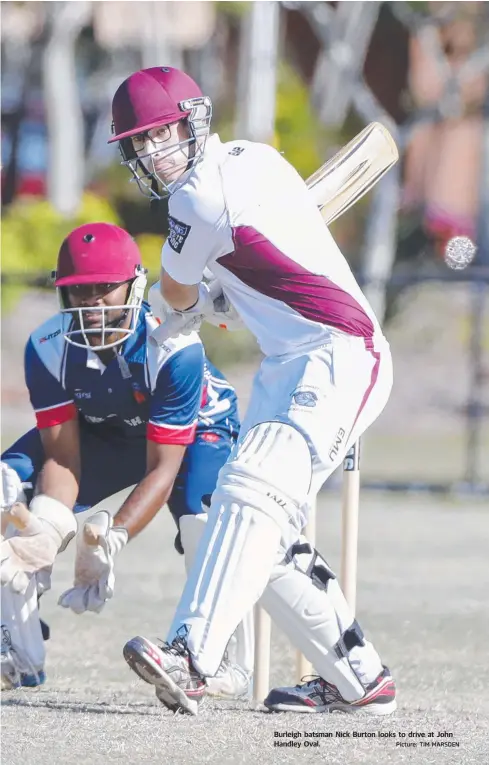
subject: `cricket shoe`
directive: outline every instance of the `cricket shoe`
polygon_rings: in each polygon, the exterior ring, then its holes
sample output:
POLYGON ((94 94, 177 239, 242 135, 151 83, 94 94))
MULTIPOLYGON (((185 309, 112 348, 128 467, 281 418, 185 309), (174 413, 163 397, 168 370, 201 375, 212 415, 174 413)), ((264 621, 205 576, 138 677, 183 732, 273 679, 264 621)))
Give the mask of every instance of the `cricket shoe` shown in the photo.
POLYGON ((237 699, 249 695, 251 679, 251 675, 244 670, 241 666, 230 661, 226 652, 215 676, 211 677, 206 677, 207 695, 217 698, 232 699, 237 699))
POLYGON ((123 655, 130 668, 146 682, 155 686, 157 698, 169 709, 174 712, 185 712, 197 716, 199 704, 205 695, 206 687, 205 680, 193 669, 184 636, 177 636, 171 644, 163 643, 159 647, 144 637, 136 636, 125 644, 123 651, 123 655))
POLYGON ((303 713, 316 713, 338 711, 352 713, 362 710, 373 715, 387 715, 392 713, 397 709, 395 683, 388 668, 384 667, 382 671, 375 680, 366 687, 364 696, 359 700, 352 702, 345 701, 336 687, 319 677, 315 677, 303 684, 299 684, 294 687, 285 687, 273 689, 264 701, 264 705, 272 711, 287 711, 303 713))

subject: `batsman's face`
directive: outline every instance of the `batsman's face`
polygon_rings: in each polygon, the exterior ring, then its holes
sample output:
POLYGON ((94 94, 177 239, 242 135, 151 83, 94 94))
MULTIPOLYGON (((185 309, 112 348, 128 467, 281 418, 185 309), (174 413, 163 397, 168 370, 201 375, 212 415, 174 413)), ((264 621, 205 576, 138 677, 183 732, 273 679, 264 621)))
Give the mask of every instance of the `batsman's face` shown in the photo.
POLYGON ((171 183, 178 179, 187 167, 189 156, 188 144, 189 136, 189 131, 185 122, 181 121, 177 123, 155 127, 148 131, 132 137, 133 148, 148 172, 154 173, 165 184, 171 183))
POLYGON ((120 283, 103 283, 72 285, 66 288, 69 306, 74 309, 82 309, 73 313, 75 320, 85 330, 91 330, 87 335, 90 345, 95 346, 108 342, 109 338, 106 330, 111 327, 129 327, 131 319, 131 311, 126 308, 126 303, 130 287, 130 281, 120 283), (100 334, 93 330, 101 329, 100 334))

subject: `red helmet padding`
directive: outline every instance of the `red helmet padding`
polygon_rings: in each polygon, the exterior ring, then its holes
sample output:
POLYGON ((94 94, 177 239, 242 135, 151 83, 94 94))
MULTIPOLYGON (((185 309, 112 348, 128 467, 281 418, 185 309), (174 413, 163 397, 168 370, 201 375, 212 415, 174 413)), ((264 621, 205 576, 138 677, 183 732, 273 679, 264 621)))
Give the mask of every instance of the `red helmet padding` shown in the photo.
POLYGON ((107 142, 109 143, 141 133, 163 124, 175 123, 188 116, 191 111, 181 111, 178 105, 181 101, 203 96, 196 82, 181 70, 169 67, 153 67, 135 72, 121 84, 115 94, 112 103, 112 112, 115 135, 107 142))
POLYGON ((82 225, 71 232, 62 243, 58 257, 55 286, 60 287, 79 284, 104 283, 112 283, 123 282, 136 277, 136 267, 141 265, 141 256, 137 244, 126 231, 113 224, 100 222, 82 225))

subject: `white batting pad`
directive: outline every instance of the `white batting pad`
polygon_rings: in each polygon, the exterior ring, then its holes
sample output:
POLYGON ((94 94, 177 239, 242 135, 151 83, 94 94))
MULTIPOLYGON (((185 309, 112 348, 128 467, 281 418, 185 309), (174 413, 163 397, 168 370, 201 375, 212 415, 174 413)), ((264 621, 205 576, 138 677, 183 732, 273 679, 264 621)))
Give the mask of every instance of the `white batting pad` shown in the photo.
POLYGON ((261 603, 276 624, 312 664, 321 677, 336 686, 345 700, 352 701, 362 698, 365 692, 364 687, 382 672, 381 661, 373 646, 363 638, 358 639, 357 630, 362 634, 344 597, 337 580, 325 561, 309 544, 305 538, 301 537, 296 548, 290 548, 283 561, 274 567, 269 584, 262 597, 261 603))
POLYGON ((169 642, 173 639, 183 623, 190 629, 188 643, 196 669, 205 676, 215 676, 230 638, 239 623, 259 598, 267 584, 274 560, 274 554, 280 542, 280 530, 276 523, 255 508, 233 502, 219 504, 217 510, 211 509, 205 531, 169 632, 169 642))
POLYGON ((179 518, 179 527, 182 545, 184 552, 185 567, 187 574, 191 570, 197 551, 200 542, 204 532, 208 518, 207 513, 201 513, 197 515, 185 515, 179 518))
MULTIPOLYGON (((250 611, 240 623, 231 638, 227 647, 230 660, 238 664, 248 673, 252 674, 254 666, 254 628, 253 611, 250 611)), ((198 546, 201 540, 207 519, 207 512, 196 515, 184 515, 179 519, 179 523, 182 545, 184 551, 186 572, 189 572, 195 558, 198 546)))
POLYGON ((14 675, 22 673, 30 675, 37 675, 43 668, 45 660, 45 650, 38 610, 36 580, 33 576, 29 582, 27 589, 24 593, 15 593, 7 586, 2 587, 1 594, 1 624, 6 627, 10 636, 12 648, 9 655, 9 645, 2 645, 2 683, 6 674, 12 679, 14 675))
POLYGON ((278 422, 268 422, 256 426, 247 433, 220 472, 205 531, 167 638, 171 642, 183 624, 189 629, 188 645, 195 668, 204 675, 213 676, 217 670, 232 633, 261 596, 267 584, 279 550, 282 536, 293 526, 298 537, 302 514, 301 509, 306 501, 312 473, 310 454, 306 443, 300 433, 292 427, 278 422))

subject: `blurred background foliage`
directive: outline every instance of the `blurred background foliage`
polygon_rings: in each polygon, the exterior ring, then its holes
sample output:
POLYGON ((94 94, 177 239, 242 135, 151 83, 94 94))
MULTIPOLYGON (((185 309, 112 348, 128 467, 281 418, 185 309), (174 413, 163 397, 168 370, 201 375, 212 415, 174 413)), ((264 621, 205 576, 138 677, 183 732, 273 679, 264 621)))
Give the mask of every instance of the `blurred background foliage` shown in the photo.
MULTIPOLYGON (((90 189, 83 194, 81 205, 75 217, 68 219, 59 214, 47 200, 28 197, 18 198, 6 209, 2 223, 2 269, 4 277, 2 284, 2 311, 10 311, 28 287, 26 277, 49 273, 55 268, 57 255, 62 240, 73 228, 91 221, 104 221, 114 223, 127 229, 135 237, 140 249, 144 265, 149 271, 149 284, 156 280, 159 271, 161 247, 165 239, 166 218, 166 202, 152 211, 148 202, 129 181, 129 171, 116 162, 95 177, 90 189)), ((274 144, 306 179, 310 175, 355 131, 355 125, 345 125, 342 131, 327 129, 321 125, 311 106, 307 87, 292 67, 284 62, 280 67, 277 94, 277 114, 274 144)), ((253 357, 259 353, 255 340, 247 331, 229 333, 206 324, 202 334, 209 355, 216 364, 238 362, 244 355, 253 357)), ((223 139, 232 139, 233 119, 222 116, 213 126, 223 139)), ((49 279, 41 275, 35 280, 39 288, 54 289, 49 279)))
MULTIPOLYGON (((5 210, 2 221, 2 271, 5 276, 2 287, 2 310, 10 310, 22 291, 22 281, 26 290, 26 277, 44 272, 49 273, 55 268, 57 254, 62 240, 73 228, 91 221, 104 221, 114 223, 127 229, 136 239, 140 248, 144 264, 155 279, 159 269, 161 247, 165 239, 166 225, 166 201, 152 211, 148 202, 129 181, 129 171, 116 161, 98 174, 83 195, 80 207, 75 217, 66 218, 56 211, 47 199, 32 197, 19 197, 5 210)), ((341 131, 328 130, 321 125, 311 106, 307 87, 291 66, 283 63, 280 69, 277 96, 277 111, 275 145, 306 179, 322 164, 326 155, 331 155, 348 136, 348 125, 341 131)), ((212 125, 224 140, 232 138, 233 123, 231 118, 223 117, 212 125)), ((42 286, 42 277, 37 283, 42 286)))

